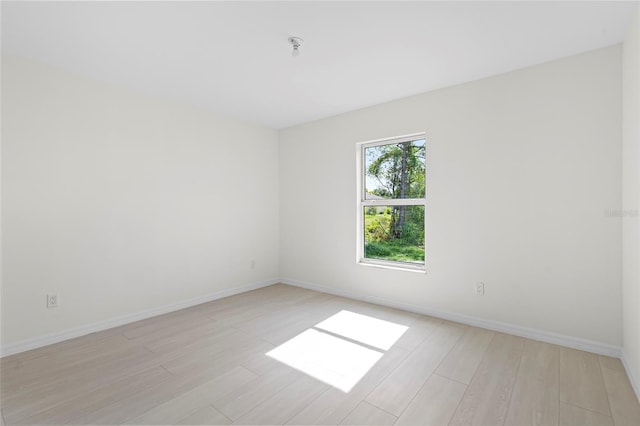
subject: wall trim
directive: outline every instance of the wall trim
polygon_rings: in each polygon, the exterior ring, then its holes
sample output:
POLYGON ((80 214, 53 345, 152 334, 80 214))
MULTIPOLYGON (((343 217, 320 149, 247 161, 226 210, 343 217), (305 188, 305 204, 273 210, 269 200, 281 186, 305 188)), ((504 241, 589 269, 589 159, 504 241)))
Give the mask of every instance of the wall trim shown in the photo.
POLYGON ((46 346, 82 336, 135 322, 201 304, 279 283, 277 279, 267 280, 222 290, 209 294, 187 300, 166 305, 93 323, 84 326, 76 327, 62 331, 2 346, 0 353, 0 357, 5 357, 11 355, 46 346))
POLYGON ((506 333, 535 340, 613 357, 620 358, 622 354, 620 347, 608 344, 538 329, 529 328, 502 322, 420 306, 400 302, 364 294, 327 287, 307 282, 295 280, 283 276, 280 280, 281 283, 326 293, 399 309, 420 314, 448 320, 464 324, 506 333))
POLYGON ((640 403, 640 378, 637 373, 633 370, 632 365, 630 361, 628 361, 628 356, 623 346, 621 360, 623 365, 625 369, 629 380, 637 398, 640 403))
POLYGON ((279 279, 273 279, 227 289, 179 302, 78 327, 3 346, 0 352, 0 357, 4 357, 53 344, 149 318, 253 290, 280 283, 395 308, 492 330, 603 355, 620 358, 623 364, 636 395, 640 401, 640 383, 636 374, 628 361, 624 350, 616 346, 542 330, 529 328, 507 323, 415 305, 399 302, 388 299, 332 288, 284 277, 279 279))

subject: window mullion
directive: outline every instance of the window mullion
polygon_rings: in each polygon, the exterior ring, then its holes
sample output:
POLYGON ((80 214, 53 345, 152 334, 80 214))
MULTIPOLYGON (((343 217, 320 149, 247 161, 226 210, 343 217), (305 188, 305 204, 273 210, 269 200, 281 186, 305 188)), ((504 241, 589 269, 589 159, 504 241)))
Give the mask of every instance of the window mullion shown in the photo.
POLYGON ((425 205, 425 198, 408 198, 406 199, 398 199, 364 200, 360 201, 363 206, 384 206, 389 205, 393 206, 398 205, 396 206, 409 205, 425 205))

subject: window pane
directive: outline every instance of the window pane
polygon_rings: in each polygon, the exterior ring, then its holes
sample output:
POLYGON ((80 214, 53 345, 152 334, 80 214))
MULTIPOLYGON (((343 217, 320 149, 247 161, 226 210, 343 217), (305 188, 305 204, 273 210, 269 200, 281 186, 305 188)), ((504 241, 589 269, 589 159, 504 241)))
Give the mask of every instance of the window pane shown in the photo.
POLYGON ((424 238, 424 206, 396 206, 390 205, 388 206, 367 206, 363 208, 364 220, 364 230, 365 258, 424 264, 425 253, 424 238))
POLYGON ((365 147, 365 199, 425 198, 425 140, 417 140, 408 142, 369 147, 365 147))

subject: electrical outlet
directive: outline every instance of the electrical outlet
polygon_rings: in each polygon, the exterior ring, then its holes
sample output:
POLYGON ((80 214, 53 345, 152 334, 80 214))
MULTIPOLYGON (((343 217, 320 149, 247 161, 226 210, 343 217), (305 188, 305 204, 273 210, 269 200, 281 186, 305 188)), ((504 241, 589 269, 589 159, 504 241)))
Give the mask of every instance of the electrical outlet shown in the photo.
POLYGON ((58 294, 48 294, 47 297, 47 308, 53 308, 58 307, 59 299, 58 294))
POLYGON ((484 296, 484 290, 485 290, 483 282, 477 282, 475 287, 475 291, 476 295, 480 296, 484 296))
POLYGON ((250 265, 251 265, 251 269, 255 269, 256 263, 257 262, 253 259, 252 258, 250 265))

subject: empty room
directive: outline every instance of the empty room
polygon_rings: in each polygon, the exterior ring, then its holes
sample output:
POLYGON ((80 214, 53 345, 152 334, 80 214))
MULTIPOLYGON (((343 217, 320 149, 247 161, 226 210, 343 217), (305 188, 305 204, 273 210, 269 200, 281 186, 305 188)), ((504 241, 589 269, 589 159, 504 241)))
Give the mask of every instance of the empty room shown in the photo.
POLYGON ((640 1, 544 2, 250 1, 1 1, 1 160, 0 425, 54 424, 95 425, 593 425, 640 426, 640 1))

